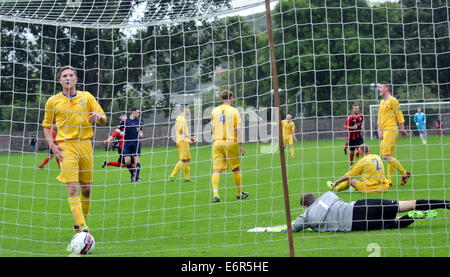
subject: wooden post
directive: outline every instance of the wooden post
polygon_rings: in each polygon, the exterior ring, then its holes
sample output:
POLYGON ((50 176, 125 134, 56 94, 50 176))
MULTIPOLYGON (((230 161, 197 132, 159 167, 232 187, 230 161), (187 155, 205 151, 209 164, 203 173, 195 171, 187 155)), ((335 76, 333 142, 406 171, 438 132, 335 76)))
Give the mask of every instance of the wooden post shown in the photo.
POLYGON ((293 242, 291 220, 290 207, 288 187, 286 165, 285 153, 284 149, 282 132, 281 123, 281 115, 280 100, 278 78, 275 54, 275 46, 273 36, 272 19, 271 15, 270 0, 265 0, 266 10, 266 15, 268 31, 269 44, 270 58, 272 73, 272 79, 274 95, 274 101, 275 107, 277 111, 277 118, 279 134, 279 140, 280 162, 281 166, 284 197, 288 238, 290 256, 293 257, 295 256, 293 242))

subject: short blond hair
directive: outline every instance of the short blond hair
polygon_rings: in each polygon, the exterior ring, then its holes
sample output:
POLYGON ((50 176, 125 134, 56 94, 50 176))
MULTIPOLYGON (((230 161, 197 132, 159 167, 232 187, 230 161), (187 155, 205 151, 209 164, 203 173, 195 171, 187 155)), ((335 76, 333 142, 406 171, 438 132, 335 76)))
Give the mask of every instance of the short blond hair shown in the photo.
POLYGON ((68 69, 72 70, 75 74, 75 76, 79 77, 77 76, 77 72, 75 68, 71 66, 67 66, 69 65, 65 66, 59 69, 58 74, 58 78, 61 78, 61 75, 63 71, 68 69))

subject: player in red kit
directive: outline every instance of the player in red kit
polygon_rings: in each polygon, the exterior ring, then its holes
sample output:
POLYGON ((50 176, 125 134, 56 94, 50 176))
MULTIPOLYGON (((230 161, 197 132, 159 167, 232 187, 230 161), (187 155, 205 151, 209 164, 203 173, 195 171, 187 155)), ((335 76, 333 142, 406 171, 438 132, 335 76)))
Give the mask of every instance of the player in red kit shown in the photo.
MULTIPOLYGON (((108 138, 108 139, 103 142, 107 144, 114 140, 114 139, 118 139, 118 151, 119 157, 117 161, 104 161, 102 165, 102 169, 106 166, 123 167, 127 167, 130 172, 132 178, 133 177, 135 173, 135 169, 134 162, 133 160, 129 166, 127 166, 125 163, 123 154, 124 138, 120 129, 116 128, 114 131, 108 138)), ((126 120, 126 115, 124 115, 119 118, 122 122, 125 118, 126 120)))
POLYGON ((348 140, 346 140, 344 148, 344 154, 347 155, 348 144, 348 140))
POLYGON ((344 126, 348 131, 348 140, 346 144, 345 153, 348 145, 350 152, 349 157, 350 163, 352 167, 355 154, 355 149, 357 149, 360 145, 364 143, 364 140, 362 134, 363 114, 359 112, 360 108, 358 104, 354 104, 352 107, 352 114, 349 115, 346 121, 344 126))
POLYGON ((443 122, 441 117, 439 116, 435 123, 435 127, 436 127, 435 131, 435 135, 438 136, 443 136, 443 132, 442 128, 443 122))
MULTIPOLYGON (((49 147, 49 154, 40 165, 39 168, 42 169, 43 169, 46 164, 51 160, 54 154, 53 153, 51 149, 49 147)), ((57 144, 58 144, 55 140, 57 134, 55 126, 53 126, 52 131, 52 137, 56 145, 57 144)), ((58 165, 58 167, 60 167, 60 163, 58 159, 56 159, 56 161, 58 165)))

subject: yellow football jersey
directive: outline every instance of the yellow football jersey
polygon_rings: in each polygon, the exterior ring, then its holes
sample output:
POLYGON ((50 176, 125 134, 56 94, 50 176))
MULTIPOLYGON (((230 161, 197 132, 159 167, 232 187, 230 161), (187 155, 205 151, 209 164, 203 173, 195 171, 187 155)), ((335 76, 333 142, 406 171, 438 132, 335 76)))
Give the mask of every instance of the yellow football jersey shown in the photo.
POLYGON ((281 122, 282 128, 282 132, 284 137, 291 136, 293 136, 295 131, 295 123, 292 121, 288 122, 287 120, 282 120, 281 122))
POLYGON ((190 142, 190 137, 186 137, 189 136, 190 136, 188 125, 186 119, 184 115, 180 114, 176 119, 175 127, 176 129, 176 141, 177 143, 182 142, 190 142))
POLYGON ((229 105, 223 104, 213 109, 211 116, 211 120, 213 140, 216 142, 237 142, 237 128, 241 125, 241 120, 240 115, 237 109, 229 105))
POLYGON ((356 164, 355 164, 351 170, 346 173, 346 176, 352 178, 360 175, 363 182, 369 185, 381 184, 388 183, 387 179, 385 178, 383 162, 379 156, 375 154, 370 154, 360 159, 356 164))
POLYGON ((378 124, 382 130, 398 130, 398 124, 404 123, 405 121, 403 114, 399 106, 399 101, 395 97, 391 96, 387 99, 380 100, 380 105, 378 115, 378 124))
POLYGON ((104 116, 106 115, 103 110, 96 100, 93 95, 86 91, 78 91, 74 97, 67 97, 61 92, 49 98, 45 106, 45 113, 42 125, 45 128, 52 128, 52 124, 56 123, 57 132, 56 141, 69 140, 85 140, 90 139, 93 135, 92 123, 88 121, 92 112, 96 112, 104 116))

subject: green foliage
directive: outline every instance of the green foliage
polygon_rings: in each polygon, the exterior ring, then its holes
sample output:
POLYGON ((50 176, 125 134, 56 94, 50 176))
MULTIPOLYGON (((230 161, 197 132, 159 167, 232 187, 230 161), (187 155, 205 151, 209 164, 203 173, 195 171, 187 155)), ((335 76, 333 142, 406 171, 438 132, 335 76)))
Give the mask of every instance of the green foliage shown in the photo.
POLYGON ((302 107, 303 116, 346 115, 349 107, 344 102, 362 101, 364 109, 376 99, 373 92, 367 91, 370 83, 390 82, 394 84, 394 94, 401 101, 432 101, 450 99, 450 87, 446 85, 434 86, 438 83, 444 84, 450 81, 447 59, 438 58, 448 55, 448 26, 444 23, 448 14, 445 1, 419 1, 418 6, 415 1, 404 1, 400 3, 383 3, 371 8, 364 1, 342 1, 283 0, 273 10, 276 51, 278 63, 279 82, 283 88, 291 92, 288 97, 287 112, 293 113, 298 94, 302 94, 302 107), (431 6, 439 11, 431 14, 431 6), (317 99, 313 100, 312 94, 317 94, 317 99), (418 92, 421 83, 423 93, 418 92), (442 61, 440 66, 434 61, 442 61), (345 85, 345 94, 341 89, 345 85), (441 32, 435 31, 436 26, 441 32), (320 103, 311 103, 316 100, 320 103))

